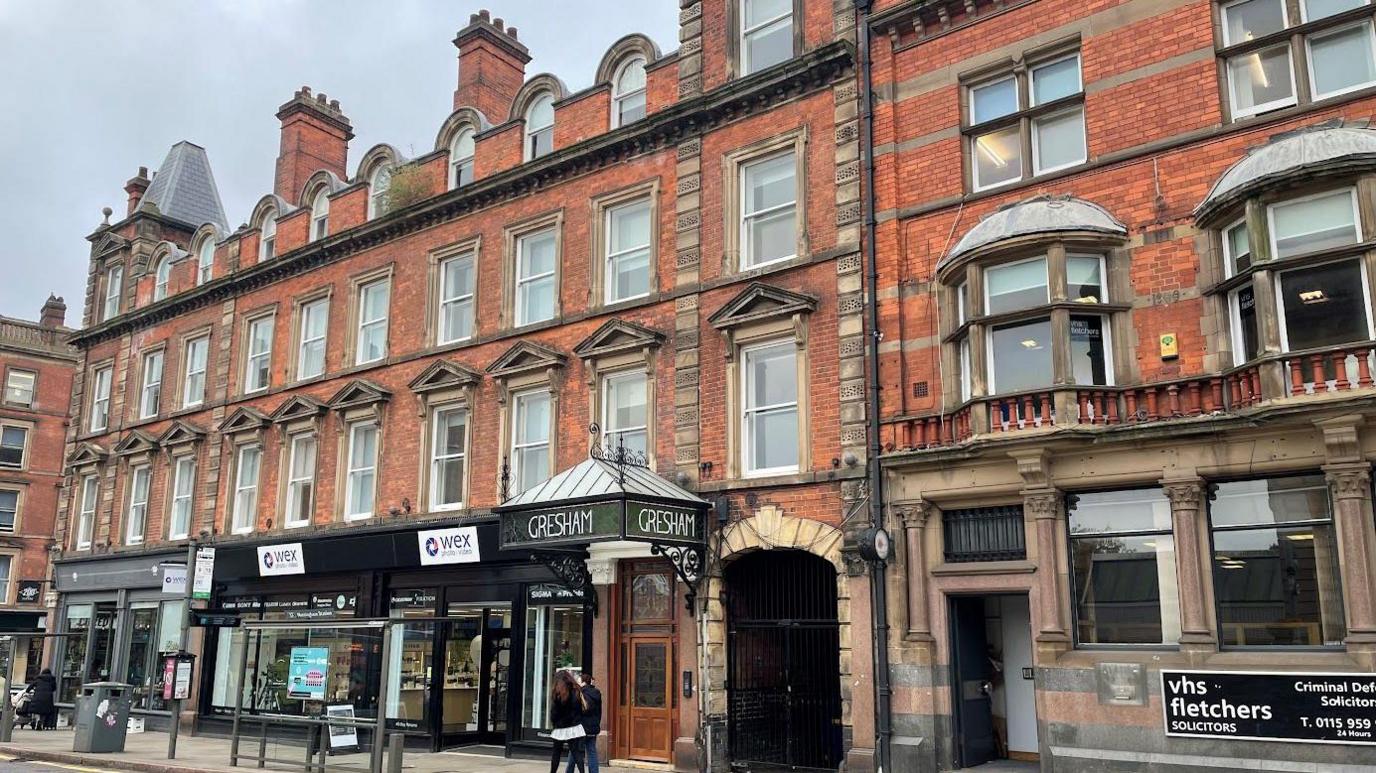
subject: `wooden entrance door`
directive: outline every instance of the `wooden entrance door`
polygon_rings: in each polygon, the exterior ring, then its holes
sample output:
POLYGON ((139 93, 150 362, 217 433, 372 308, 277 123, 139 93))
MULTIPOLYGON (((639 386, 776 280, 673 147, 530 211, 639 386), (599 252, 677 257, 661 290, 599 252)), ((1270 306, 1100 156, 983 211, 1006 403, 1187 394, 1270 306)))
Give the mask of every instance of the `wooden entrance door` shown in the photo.
POLYGON ((612 753, 617 758, 659 762, 670 762, 677 730, 676 655, 679 598, 672 570, 664 561, 629 561, 622 564, 616 614, 618 636, 615 648, 613 694, 604 694, 604 705, 615 707, 612 731, 612 753))
POLYGON ((628 642, 630 672, 628 682, 630 700, 627 709, 627 740, 629 757, 636 759, 668 760, 673 741, 672 716, 672 697, 670 693, 670 667, 673 642, 667 637, 635 637, 628 642))

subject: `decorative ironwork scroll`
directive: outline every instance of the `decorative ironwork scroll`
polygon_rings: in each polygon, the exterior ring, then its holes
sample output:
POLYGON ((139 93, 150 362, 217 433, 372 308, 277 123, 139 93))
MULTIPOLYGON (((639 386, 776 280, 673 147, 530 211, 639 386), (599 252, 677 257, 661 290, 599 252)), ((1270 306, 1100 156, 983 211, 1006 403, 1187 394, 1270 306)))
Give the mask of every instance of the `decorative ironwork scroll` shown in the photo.
POLYGON ((705 552, 702 547, 670 545, 652 542, 651 551, 653 555, 666 557, 670 562, 676 574, 686 587, 685 602, 688 613, 693 616, 698 588, 702 578, 705 560, 705 552))
POLYGON ((585 556, 578 553, 546 551, 534 551, 531 558, 541 563, 558 579, 560 584, 581 596, 585 605, 589 607, 594 617, 598 614, 598 603, 591 575, 586 563, 585 556))

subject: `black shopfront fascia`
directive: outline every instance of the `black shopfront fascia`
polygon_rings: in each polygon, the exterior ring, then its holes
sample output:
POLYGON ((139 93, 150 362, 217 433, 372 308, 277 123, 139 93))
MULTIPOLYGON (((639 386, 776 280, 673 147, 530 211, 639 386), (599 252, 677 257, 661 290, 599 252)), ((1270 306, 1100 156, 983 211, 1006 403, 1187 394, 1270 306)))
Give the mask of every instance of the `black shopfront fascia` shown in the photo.
MULTIPOLYGON (((287 618, 305 621, 322 616, 386 617, 403 608, 413 613, 433 601, 432 614, 442 618, 451 603, 479 608, 486 603, 511 609, 511 642, 505 740, 509 748, 548 749, 549 741, 522 729, 525 618, 531 589, 558 584, 559 580, 527 551, 499 551, 496 519, 455 523, 408 524, 407 528, 308 536, 287 531, 253 543, 218 546, 210 608, 237 612, 244 619, 255 619, 265 612, 285 612, 287 618), (418 533, 457 526, 475 527, 480 561, 432 566, 422 566, 418 533), (301 543, 304 574, 259 577, 258 546, 301 543)), ((217 634, 209 629, 201 672, 200 711, 204 725, 213 726, 226 722, 226 708, 213 706, 217 634)), ((435 750, 446 745, 437 704, 425 723, 389 722, 389 726, 407 733, 409 747, 435 750)), ((432 671, 442 677, 445 625, 435 625, 432 671)), ((592 667, 592 615, 584 615, 582 635, 583 669, 592 667)), ((367 702, 375 708, 381 666, 379 654, 369 669, 367 702)))

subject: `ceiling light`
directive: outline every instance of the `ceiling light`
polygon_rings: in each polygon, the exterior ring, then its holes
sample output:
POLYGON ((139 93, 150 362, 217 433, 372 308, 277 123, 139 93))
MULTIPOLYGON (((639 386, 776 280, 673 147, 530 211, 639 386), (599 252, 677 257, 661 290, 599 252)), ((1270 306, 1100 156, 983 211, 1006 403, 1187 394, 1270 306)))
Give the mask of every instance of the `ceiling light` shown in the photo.
POLYGON ((1007 162, 992 146, 989 141, 991 136, 988 135, 977 138, 976 142, 976 147, 981 150, 988 159, 998 167, 1003 168, 1007 166, 1007 162))
POLYGON ((1033 339, 1026 339, 1020 342, 1022 346, 1029 349, 1033 349, 1038 347, 1038 342, 1033 339))
POLYGON ((1316 290, 1300 291, 1298 294, 1301 301, 1305 304, 1325 303, 1328 299, 1322 289, 1314 289, 1316 290))
POLYGON ((1257 52, 1253 54, 1252 68, 1254 72, 1253 76, 1260 88, 1265 89, 1269 88, 1269 79, 1262 63, 1261 52, 1257 52))
POLYGON ((1241 563, 1225 563, 1221 565, 1221 568, 1226 569, 1240 569, 1245 568, 1245 565, 1241 563))
POLYGON ((1286 535, 1286 538, 1293 541, 1311 541, 1315 539, 1315 535, 1312 532, 1308 533, 1299 533, 1286 535))

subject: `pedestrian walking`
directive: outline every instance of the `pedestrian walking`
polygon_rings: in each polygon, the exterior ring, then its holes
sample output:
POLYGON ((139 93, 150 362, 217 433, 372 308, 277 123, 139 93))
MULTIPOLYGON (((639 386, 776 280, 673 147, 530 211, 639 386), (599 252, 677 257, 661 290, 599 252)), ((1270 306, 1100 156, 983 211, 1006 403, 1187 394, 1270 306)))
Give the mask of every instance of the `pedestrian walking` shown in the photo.
MULTIPOLYGON (((584 671, 579 676, 583 701, 582 724, 586 736, 582 739, 584 755, 587 763, 587 773, 599 773, 599 757, 597 747, 597 740, 600 734, 602 707, 602 695, 597 687, 592 672, 584 671)), ((573 773, 573 758, 571 757, 564 773, 573 773)))
POLYGON ((558 773, 564 747, 569 749, 571 763, 576 763, 579 773, 586 773, 584 758, 584 745, 582 741, 585 735, 582 719, 585 708, 583 695, 580 686, 568 670, 559 670, 556 675, 550 698, 550 718, 553 728, 552 732, 553 744, 550 773, 558 773))
POLYGON ((56 716, 55 695, 57 687, 57 681, 49 668, 44 668, 35 679, 32 688, 32 694, 28 703, 28 709, 31 714, 39 718, 36 728, 41 729, 56 729, 56 716))

